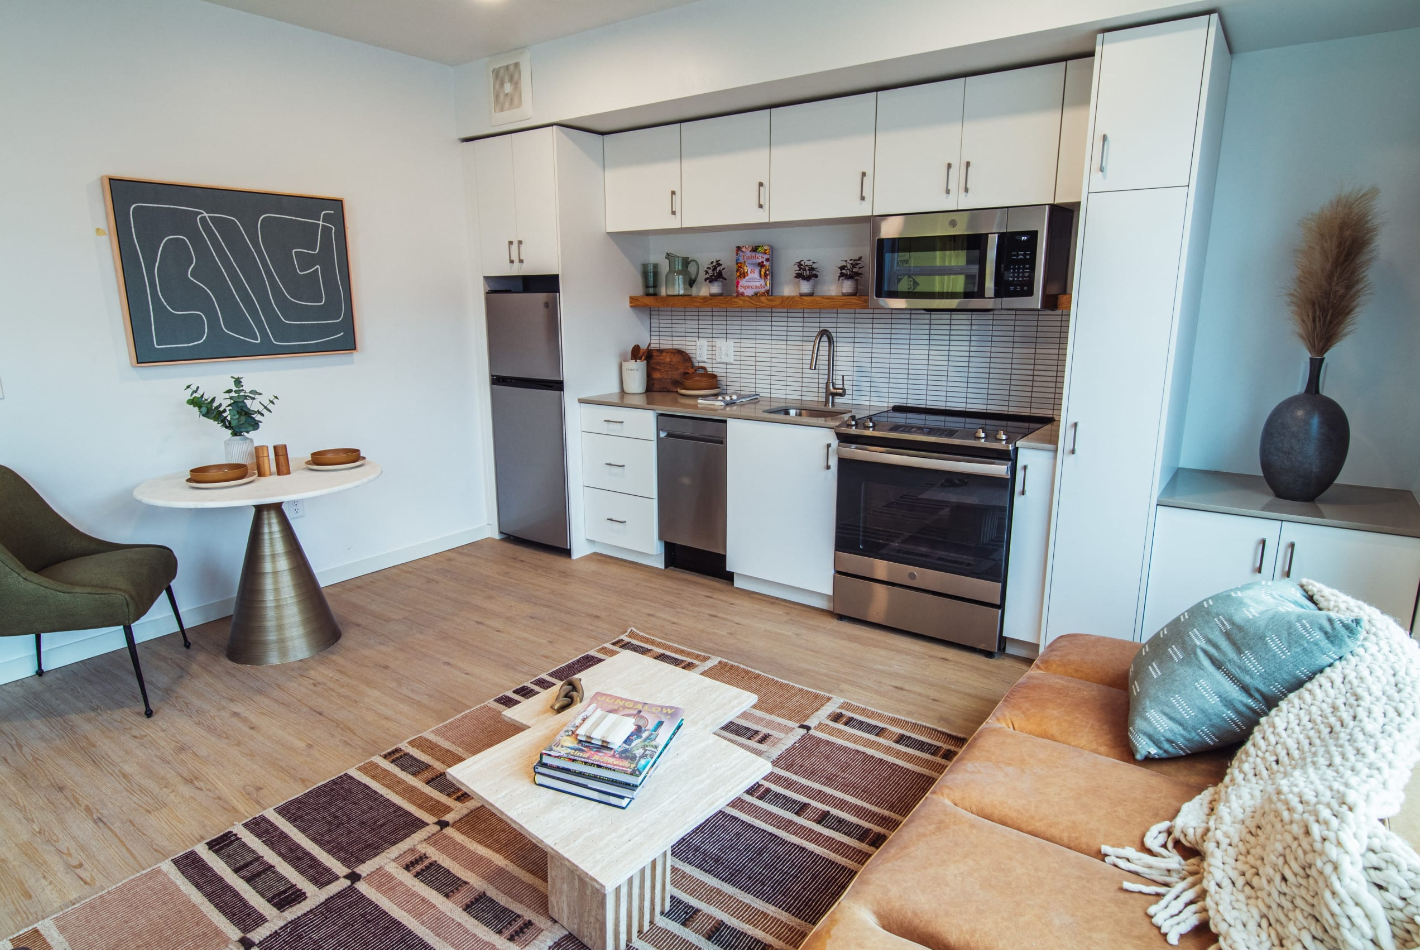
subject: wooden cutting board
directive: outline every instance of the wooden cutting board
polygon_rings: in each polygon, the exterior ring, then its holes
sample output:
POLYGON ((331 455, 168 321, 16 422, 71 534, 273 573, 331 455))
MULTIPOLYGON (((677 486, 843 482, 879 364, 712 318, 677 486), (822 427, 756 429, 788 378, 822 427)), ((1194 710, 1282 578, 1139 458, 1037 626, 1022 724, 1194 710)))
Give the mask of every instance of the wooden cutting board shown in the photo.
POLYGON ((649 349, 647 360, 647 390, 653 392, 675 392, 680 386, 681 380, 695 368, 689 353, 678 349, 649 349))

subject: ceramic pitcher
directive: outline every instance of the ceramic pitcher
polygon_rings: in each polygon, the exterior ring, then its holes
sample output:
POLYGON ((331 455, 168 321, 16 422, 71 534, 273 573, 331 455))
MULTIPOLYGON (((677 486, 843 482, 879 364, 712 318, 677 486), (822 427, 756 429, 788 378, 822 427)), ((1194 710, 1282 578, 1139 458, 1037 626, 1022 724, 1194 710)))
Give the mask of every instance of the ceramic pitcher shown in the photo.
POLYGON ((665 256, 668 263, 668 270, 665 280, 664 294, 668 296, 677 295, 690 295, 694 284, 699 276, 699 262, 688 257, 669 253, 665 256))

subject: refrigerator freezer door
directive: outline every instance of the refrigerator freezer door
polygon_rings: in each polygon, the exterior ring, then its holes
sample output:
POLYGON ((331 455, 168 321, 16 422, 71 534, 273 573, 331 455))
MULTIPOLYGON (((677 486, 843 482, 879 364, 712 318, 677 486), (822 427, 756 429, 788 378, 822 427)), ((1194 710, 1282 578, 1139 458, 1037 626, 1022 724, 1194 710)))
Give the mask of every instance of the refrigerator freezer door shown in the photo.
POLYGON ((559 295, 555 293, 490 293, 485 295, 490 375, 495 376, 550 380, 562 380, 562 364, 560 344, 560 316, 559 295))
POLYGON ((564 448, 563 393, 559 383, 556 388, 494 383, 491 387, 491 398, 499 531, 505 534, 562 548, 570 547, 564 448))

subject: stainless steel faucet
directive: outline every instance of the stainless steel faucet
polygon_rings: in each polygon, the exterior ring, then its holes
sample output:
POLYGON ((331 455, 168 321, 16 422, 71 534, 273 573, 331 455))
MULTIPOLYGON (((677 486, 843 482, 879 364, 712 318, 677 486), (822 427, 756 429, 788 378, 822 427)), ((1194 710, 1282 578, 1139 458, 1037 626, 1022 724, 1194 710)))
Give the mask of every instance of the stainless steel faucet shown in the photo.
POLYGON ((832 408, 836 397, 846 395, 846 378, 841 377, 839 386, 834 386, 832 379, 834 371, 834 339, 832 333, 826 328, 821 328, 814 339, 810 365, 811 370, 816 369, 820 343, 823 339, 827 338, 828 350, 823 405, 832 408))

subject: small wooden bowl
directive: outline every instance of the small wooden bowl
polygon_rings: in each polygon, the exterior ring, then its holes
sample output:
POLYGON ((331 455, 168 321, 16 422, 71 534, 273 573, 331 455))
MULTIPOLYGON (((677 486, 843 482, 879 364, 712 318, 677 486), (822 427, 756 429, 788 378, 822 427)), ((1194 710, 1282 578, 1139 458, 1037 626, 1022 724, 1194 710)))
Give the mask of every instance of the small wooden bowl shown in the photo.
POLYGON ((360 450, 356 448, 335 448, 313 451, 310 456, 310 463, 317 466, 326 465, 338 465, 352 463, 357 461, 361 458, 360 450))
POLYGON ((680 388, 695 390, 719 388, 719 376, 699 368, 695 372, 685 375, 680 382, 680 388))
POLYGON ((239 480, 247 477, 249 473, 247 464, 241 463, 220 463, 201 466, 190 469, 189 476, 192 481, 198 483, 219 483, 239 480))

